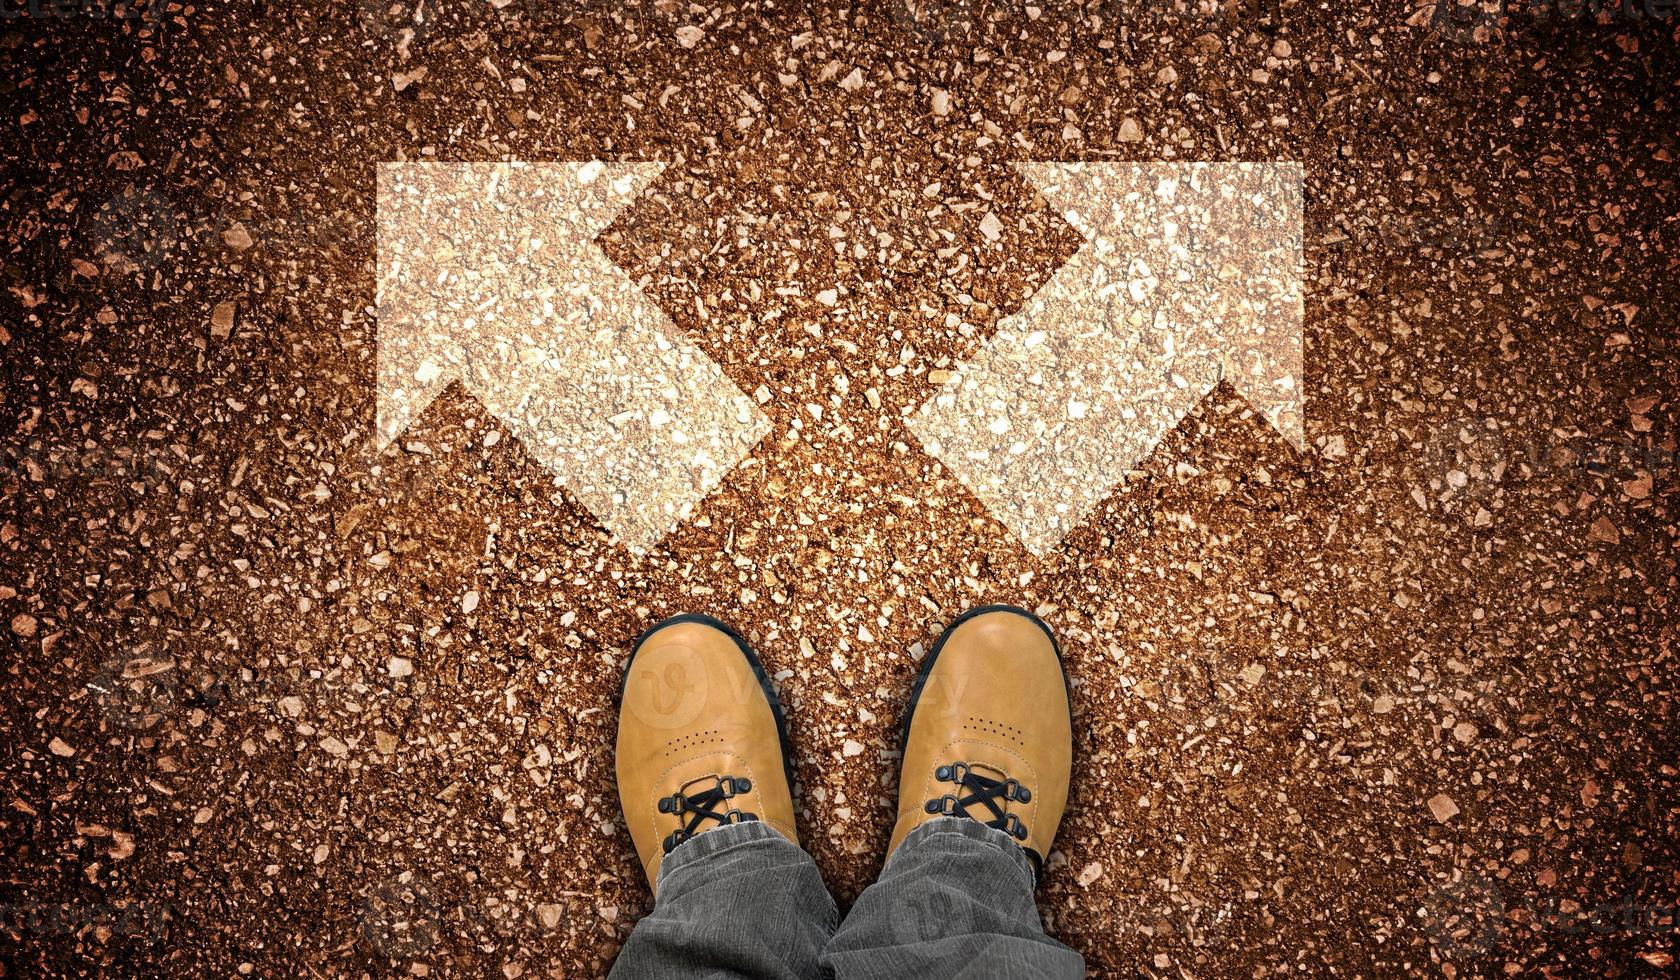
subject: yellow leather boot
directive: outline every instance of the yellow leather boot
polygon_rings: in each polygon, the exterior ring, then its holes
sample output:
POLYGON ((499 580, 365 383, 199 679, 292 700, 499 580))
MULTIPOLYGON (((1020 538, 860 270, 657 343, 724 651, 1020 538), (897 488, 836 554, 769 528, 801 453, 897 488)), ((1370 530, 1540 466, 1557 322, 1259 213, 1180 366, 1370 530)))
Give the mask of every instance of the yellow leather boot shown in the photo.
POLYGON ((912 693, 905 724, 898 814, 889 854, 917 827, 943 816, 969 817, 1005 833, 1019 843, 1040 875, 1066 805, 1071 769, 1072 737, 1068 689, 1056 642, 1048 627, 1029 611, 993 604, 968 611, 949 626, 926 657, 912 693))
POLYGON ((696 834, 743 821, 761 820, 797 844, 787 741, 780 706, 761 663, 743 639, 722 622, 696 613, 669 618, 649 628, 637 642, 624 676, 616 751, 617 784, 625 819, 651 888, 657 892, 658 871, 665 854, 696 834))

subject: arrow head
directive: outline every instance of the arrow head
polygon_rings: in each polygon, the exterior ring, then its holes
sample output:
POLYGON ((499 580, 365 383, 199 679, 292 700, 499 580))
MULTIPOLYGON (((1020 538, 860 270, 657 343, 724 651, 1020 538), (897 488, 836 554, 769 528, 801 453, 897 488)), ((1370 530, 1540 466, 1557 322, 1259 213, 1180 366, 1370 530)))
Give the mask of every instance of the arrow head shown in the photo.
POLYGON ((379 172, 378 431, 381 447, 399 435, 450 382, 457 379, 565 484, 572 495, 635 551, 650 548, 745 455, 769 427, 763 414, 594 242, 598 236, 660 172, 662 163, 388 163, 379 172))
POLYGON ((1013 315, 1002 319, 988 345, 955 372, 957 380, 935 395, 909 424, 914 434, 1035 554, 1052 549, 1224 378, 1299 448, 1305 445, 1301 421, 1301 253, 1300 168, 1294 164, 1030 163, 1017 167, 1088 241, 1013 315))
POLYGON ((1149 310, 1176 334, 1176 351, 1203 350, 1218 358, 1222 375, 1299 450, 1304 450, 1303 405, 1302 170, 1298 162, 1168 163, 1040 163, 1016 164, 1017 168, 1086 239, 1081 292, 1092 298, 1107 293, 1149 310))

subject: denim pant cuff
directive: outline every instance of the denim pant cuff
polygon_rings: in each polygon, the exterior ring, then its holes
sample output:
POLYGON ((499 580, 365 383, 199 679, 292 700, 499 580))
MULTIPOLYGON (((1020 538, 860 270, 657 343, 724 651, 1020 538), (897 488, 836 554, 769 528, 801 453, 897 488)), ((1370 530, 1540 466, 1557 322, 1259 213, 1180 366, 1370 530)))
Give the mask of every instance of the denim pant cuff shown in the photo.
POLYGON ((738 847, 749 846, 761 841, 780 842, 787 847, 796 847, 769 824, 756 820, 716 828, 699 834, 680 844, 664 857, 658 875, 659 890, 663 892, 668 878, 685 868, 707 859, 723 851, 738 847))
POLYGON ((972 819, 961 817, 938 817, 911 831, 900 845, 888 858, 883 872, 904 854, 913 852, 920 844, 936 837, 955 835, 970 838, 976 842, 975 847, 989 847, 1003 853, 1021 871, 1030 891, 1036 889, 1036 877, 1030 860, 1017 842, 1006 834, 972 819))

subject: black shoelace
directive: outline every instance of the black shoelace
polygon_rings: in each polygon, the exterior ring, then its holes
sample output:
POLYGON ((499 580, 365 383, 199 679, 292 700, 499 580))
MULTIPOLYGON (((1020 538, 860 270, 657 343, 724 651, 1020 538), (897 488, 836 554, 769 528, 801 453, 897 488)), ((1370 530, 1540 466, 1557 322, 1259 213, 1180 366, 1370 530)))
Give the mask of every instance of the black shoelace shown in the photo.
POLYGON ((722 825, 758 820, 758 815, 733 808, 721 809, 731 797, 751 791, 751 780, 724 775, 714 775, 691 781, 672 795, 658 799, 659 812, 686 818, 683 826, 666 837, 663 842, 663 851, 667 854, 700 831, 702 823, 709 821, 722 825), (693 792, 694 787, 703 787, 693 792))
POLYGON ((1028 803, 1032 795, 1029 789, 998 770, 958 762, 937 767, 935 774, 937 780, 957 784, 958 792, 927 800, 924 806, 926 813, 966 817, 1003 832, 1022 842, 1028 837, 1028 830, 1017 815, 1008 812, 1009 802, 1028 803), (971 812, 971 807, 982 807, 979 813, 971 812))

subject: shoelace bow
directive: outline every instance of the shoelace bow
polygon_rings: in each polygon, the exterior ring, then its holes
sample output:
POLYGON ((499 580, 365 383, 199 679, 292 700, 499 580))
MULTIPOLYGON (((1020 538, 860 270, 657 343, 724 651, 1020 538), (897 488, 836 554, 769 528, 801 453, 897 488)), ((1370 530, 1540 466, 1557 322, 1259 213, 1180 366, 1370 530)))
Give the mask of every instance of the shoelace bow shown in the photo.
POLYGON ((710 821, 723 825, 759 820, 756 814, 733 808, 717 809, 728 799, 751 790, 752 785, 749 779, 723 775, 704 777, 687 783, 672 795, 658 799, 659 812, 687 818, 684 825, 663 840, 663 850, 667 855, 677 846, 695 836, 703 822, 710 821), (705 787, 696 792, 688 792, 691 788, 705 783, 705 787))
MULTIPOLYGON (((1029 803, 1032 797, 1030 790, 1012 778, 993 778, 962 761, 937 767, 935 774, 936 780, 957 784, 958 794, 948 794, 926 801, 924 808, 927 813, 966 817, 1008 834, 1021 842, 1027 838, 1028 830, 1017 815, 1007 811, 1009 802, 1029 803), (969 809, 976 806, 985 808, 978 815, 969 809)), ((1001 777, 1006 775, 996 770, 987 769, 1001 777)))

